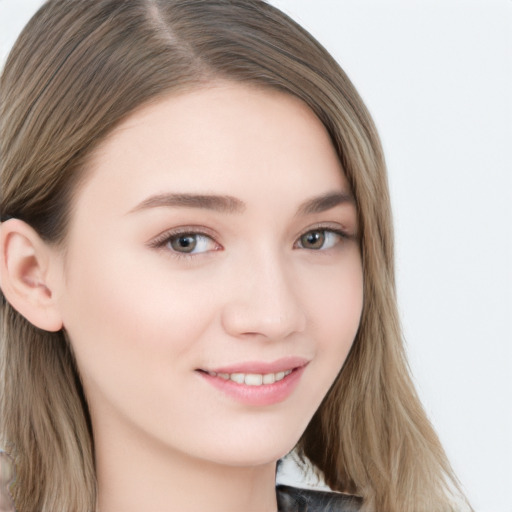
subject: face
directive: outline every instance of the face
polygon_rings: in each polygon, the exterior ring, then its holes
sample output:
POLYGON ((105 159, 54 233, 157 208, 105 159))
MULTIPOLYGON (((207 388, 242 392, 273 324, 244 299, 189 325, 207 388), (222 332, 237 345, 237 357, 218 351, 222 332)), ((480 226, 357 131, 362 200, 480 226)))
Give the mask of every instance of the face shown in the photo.
POLYGON ((357 330, 362 307, 362 273, 356 210, 351 192, 327 132, 311 111, 295 97, 231 83, 219 83, 203 89, 172 96, 139 110, 115 130, 94 155, 85 182, 76 197, 57 298, 63 322, 74 349, 91 412, 96 438, 136 439, 183 455, 229 465, 253 465, 275 460, 293 448, 342 367, 357 330))

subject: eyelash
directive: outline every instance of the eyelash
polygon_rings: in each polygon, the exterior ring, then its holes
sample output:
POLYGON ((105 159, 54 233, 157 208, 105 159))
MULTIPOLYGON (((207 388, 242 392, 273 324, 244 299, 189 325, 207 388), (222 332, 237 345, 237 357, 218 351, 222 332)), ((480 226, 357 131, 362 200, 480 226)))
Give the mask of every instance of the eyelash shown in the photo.
MULTIPOLYGON (((175 239, 182 237, 191 236, 208 238, 210 240, 220 248, 220 244, 217 243, 212 235, 197 227, 189 227, 185 228, 182 228, 166 232, 160 235, 149 244, 151 248, 160 249, 164 249, 175 239)), ((168 250, 171 256, 180 259, 189 259, 199 254, 203 254, 205 253, 189 253, 176 251, 169 247, 168 250)))
MULTIPOLYGON (((209 233, 196 227, 188 227, 166 232, 160 235, 149 244, 151 248, 160 249, 167 248, 172 257, 180 259, 190 259, 200 254, 204 254, 210 252, 214 252, 223 248, 215 240, 213 236, 209 233), (219 248, 212 251, 205 251, 197 253, 189 253, 177 251, 167 246, 174 240, 180 237, 186 236, 197 237, 204 237, 209 239, 212 243, 216 244, 219 248)), ((302 247, 297 247, 301 239, 306 235, 317 232, 329 233, 338 236, 340 239, 336 245, 345 240, 353 239, 354 237, 345 231, 337 227, 323 225, 319 225, 310 228, 299 236, 295 242, 293 247, 295 248, 322 253, 335 247, 331 247, 326 249, 314 249, 302 247)))

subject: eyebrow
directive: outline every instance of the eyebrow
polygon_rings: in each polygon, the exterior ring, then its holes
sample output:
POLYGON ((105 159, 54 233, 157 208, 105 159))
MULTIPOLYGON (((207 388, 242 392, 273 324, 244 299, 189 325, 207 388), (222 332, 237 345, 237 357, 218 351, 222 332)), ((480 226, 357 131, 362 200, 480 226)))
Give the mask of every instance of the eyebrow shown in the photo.
POLYGON ((307 215, 324 212, 340 205, 348 203, 349 204, 355 205, 355 200, 351 194, 343 192, 332 192, 310 199, 299 206, 298 215, 307 215))
POLYGON ((231 196, 223 195, 195 194, 162 194, 154 195, 146 199, 133 208, 129 213, 152 208, 161 207, 172 207, 195 208, 205 209, 225 213, 241 213, 245 208, 245 204, 240 200, 231 196))
MULTIPOLYGON (((131 213, 153 208, 164 207, 174 207, 206 209, 223 213, 242 213, 246 206, 244 202, 237 198, 227 195, 196 194, 182 193, 175 194, 171 193, 164 193, 151 196, 144 200, 127 213, 131 213)), ((354 197, 350 194, 342 192, 330 192, 310 199, 301 204, 297 211, 297 215, 309 215, 323 212, 343 204, 355 204, 354 197)))

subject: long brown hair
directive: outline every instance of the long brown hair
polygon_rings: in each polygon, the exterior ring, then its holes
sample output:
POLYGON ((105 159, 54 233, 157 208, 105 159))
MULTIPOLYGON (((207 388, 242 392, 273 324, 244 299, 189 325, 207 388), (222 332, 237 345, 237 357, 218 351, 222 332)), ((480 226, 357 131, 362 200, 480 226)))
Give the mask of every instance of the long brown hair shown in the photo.
MULTIPOLYGON (((74 195, 86 173, 88 157, 110 131, 137 108, 174 91, 190 89, 220 78, 283 91, 302 99, 321 120, 329 132, 358 204, 364 274, 364 305, 359 332, 342 371, 299 442, 298 450, 321 470, 331 488, 363 496, 365 511, 398 512, 438 512, 452 510, 452 492, 459 489, 446 457, 414 391, 404 354, 395 298, 392 227, 385 164, 377 132, 365 106, 344 72, 321 45, 287 16, 261 0, 50 0, 38 11, 21 34, 8 59, 0 83, 1 219, 15 217, 28 223, 49 243, 64 244, 74 195)), ((49 334, 34 327, 13 309, 2 295, 0 353, 0 445, 16 459, 17 479, 12 489, 19 512, 94 511, 96 496, 93 439, 86 401, 70 345, 62 332, 49 334)))

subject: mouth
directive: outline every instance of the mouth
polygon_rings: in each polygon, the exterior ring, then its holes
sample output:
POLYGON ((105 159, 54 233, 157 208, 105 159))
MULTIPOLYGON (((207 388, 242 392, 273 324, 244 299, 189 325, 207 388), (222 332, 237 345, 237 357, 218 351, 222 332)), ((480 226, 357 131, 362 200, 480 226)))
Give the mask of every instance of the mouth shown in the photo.
POLYGON ((272 363, 245 363, 214 369, 200 369, 196 370, 203 379, 225 395, 245 404, 259 406, 271 405, 285 400, 291 395, 298 385, 309 361, 301 358, 286 358, 272 363))
POLYGON ((253 386, 264 386, 271 385, 282 380, 293 372, 299 368, 294 368, 274 373, 267 373, 263 374, 253 373, 219 373, 211 371, 198 370, 206 373, 212 377, 216 377, 228 381, 228 380, 240 385, 253 386))

